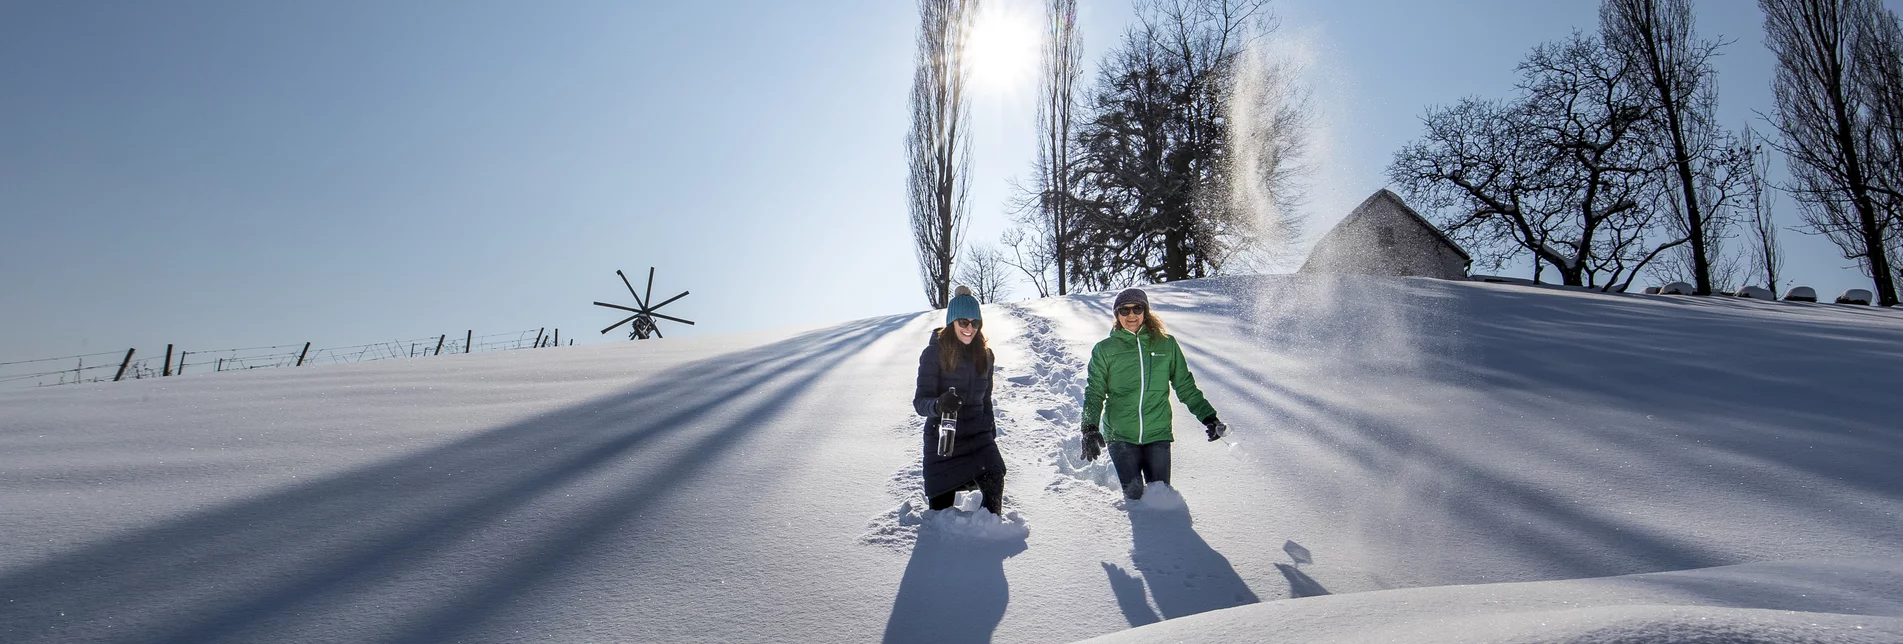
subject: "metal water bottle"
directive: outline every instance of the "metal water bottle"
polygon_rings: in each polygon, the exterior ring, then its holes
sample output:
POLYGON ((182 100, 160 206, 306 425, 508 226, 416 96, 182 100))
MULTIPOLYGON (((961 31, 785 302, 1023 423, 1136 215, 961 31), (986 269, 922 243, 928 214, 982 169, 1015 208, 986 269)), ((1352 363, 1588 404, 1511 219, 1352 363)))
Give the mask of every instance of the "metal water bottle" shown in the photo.
MULTIPOLYGON (((947 410, 941 410, 941 420, 938 437, 937 452, 938 456, 949 456, 953 450, 955 437, 958 409, 954 408, 947 410)), ((956 393, 955 387, 948 390, 952 393, 956 393)))

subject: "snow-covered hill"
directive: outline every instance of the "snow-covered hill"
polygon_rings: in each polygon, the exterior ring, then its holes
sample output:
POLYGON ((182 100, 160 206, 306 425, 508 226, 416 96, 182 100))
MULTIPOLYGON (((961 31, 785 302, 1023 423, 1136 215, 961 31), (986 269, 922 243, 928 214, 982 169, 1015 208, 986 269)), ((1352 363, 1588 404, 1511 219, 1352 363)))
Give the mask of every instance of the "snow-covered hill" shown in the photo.
MULTIPOLYGON (((1150 288, 1152 302, 1182 342, 1204 392, 1234 430, 1234 445, 1183 439, 1175 447, 1174 487, 1125 506, 1106 465, 1075 460, 1082 364, 1110 324, 1107 294, 985 306, 986 330, 1003 369, 997 395, 1008 478, 1005 522, 918 509, 918 422, 908 404, 918 352, 943 313, 906 314, 820 328, 0 392, 0 642, 1065 641, 1094 637, 1219 641, 1903 641, 1903 312, 1849 306, 1638 296, 1412 279, 1263 276, 1203 280, 1150 288)), ((1196 423, 1178 404, 1178 427, 1196 423)))

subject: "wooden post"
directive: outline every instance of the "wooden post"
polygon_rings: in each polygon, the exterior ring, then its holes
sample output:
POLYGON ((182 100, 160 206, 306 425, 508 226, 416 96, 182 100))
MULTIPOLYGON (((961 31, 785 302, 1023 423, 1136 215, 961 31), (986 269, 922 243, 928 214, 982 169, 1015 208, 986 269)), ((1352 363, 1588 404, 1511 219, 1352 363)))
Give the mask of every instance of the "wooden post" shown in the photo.
POLYGON ((545 336, 546 327, 538 330, 538 336, 534 346, 538 348, 540 347, 542 343, 545 336))
POLYGON ((219 357, 216 369, 217 372, 222 372, 222 365, 225 359, 219 357))
POLYGON ((163 366, 161 376, 171 376, 172 374, 171 364, 173 353, 173 345, 168 343, 164 366, 163 366))
POLYGON ((186 357, 188 353, 181 350, 179 356, 178 366, 175 375, 182 375, 186 360, 186 357))
POLYGON ((444 334, 439 337, 439 342, 435 350, 434 355, 440 356, 440 354, 446 339, 446 334, 444 334))
POLYGON ((302 363, 304 362, 311 344, 308 340, 300 354, 298 360, 295 366, 301 367, 302 363))
POLYGON ((131 362, 136 348, 128 350, 125 358, 114 379, 115 382, 120 381, 123 377, 131 362))
POLYGON ((559 327, 554 330, 552 345, 550 346, 560 347, 559 334, 559 327))
POLYGON ((465 350, 466 354, 471 352, 471 344, 473 340, 473 329, 466 331, 465 350))

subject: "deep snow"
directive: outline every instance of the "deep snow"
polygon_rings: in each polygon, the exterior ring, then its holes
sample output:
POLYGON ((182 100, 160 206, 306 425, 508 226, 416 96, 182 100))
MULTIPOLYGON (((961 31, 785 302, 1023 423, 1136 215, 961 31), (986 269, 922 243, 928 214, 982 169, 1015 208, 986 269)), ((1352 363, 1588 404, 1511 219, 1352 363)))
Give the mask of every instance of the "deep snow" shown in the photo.
POLYGON ((0 392, 0 640, 11 642, 414 641, 1065 641, 1091 637, 1263 641, 1607 641, 1615 639, 1877 641, 1903 640, 1902 434, 1903 312, 1841 305, 1633 295, 1417 279, 1266 276, 1198 280, 1148 289, 1211 401, 1234 431, 1230 443, 1209 443, 1179 403, 1173 484, 1125 505, 1107 463, 1076 460, 1083 360, 1109 327, 1108 293, 985 306, 986 331, 999 358, 1000 443, 1010 467, 1003 524, 981 511, 922 512, 917 492, 919 428, 908 402, 918 349, 943 313, 904 314, 820 328, 0 392))

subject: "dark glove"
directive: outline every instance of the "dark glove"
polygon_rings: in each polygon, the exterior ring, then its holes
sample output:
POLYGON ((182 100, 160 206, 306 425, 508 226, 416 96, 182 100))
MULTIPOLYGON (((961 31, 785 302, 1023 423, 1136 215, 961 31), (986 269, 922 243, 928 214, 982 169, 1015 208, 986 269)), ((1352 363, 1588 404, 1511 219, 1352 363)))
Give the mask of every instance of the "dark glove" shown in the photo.
POLYGON ((935 403, 935 410, 941 417, 945 416, 948 410, 955 415, 961 404, 961 400, 955 388, 951 388, 939 396, 935 403))
POLYGON ((1106 443, 1097 426, 1093 425, 1085 425, 1082 431, 1083 435, 1082 444, 1082 455, 1085 461, 1094 461, 1101 453, 1106 443))
POLYGON ((1227 435, 1229 430, 1226 424, 1219 420, 1217 416, 1213 415, 1203 421, 1209 441, 1213 442, 1227 435))

